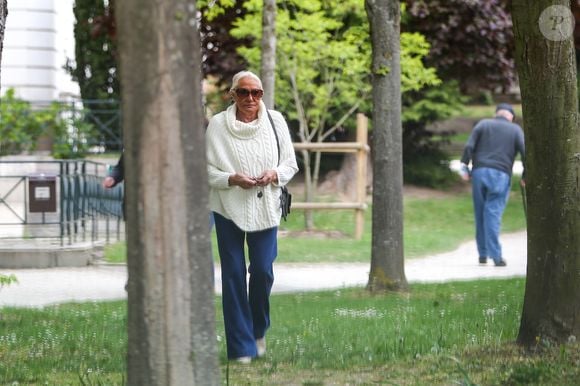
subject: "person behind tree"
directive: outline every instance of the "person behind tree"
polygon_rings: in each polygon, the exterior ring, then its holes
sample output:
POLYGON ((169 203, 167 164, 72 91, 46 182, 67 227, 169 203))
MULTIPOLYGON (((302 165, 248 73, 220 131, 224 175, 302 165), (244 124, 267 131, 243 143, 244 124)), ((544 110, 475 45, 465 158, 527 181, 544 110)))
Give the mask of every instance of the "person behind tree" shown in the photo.
POLYGON ((102 181, 102 186, 107 189, 112 188, 124 180, 124 170, 123 157, 123 153, 122 153, 116 165, 111 168, 108 172, 108 174, 102 181))

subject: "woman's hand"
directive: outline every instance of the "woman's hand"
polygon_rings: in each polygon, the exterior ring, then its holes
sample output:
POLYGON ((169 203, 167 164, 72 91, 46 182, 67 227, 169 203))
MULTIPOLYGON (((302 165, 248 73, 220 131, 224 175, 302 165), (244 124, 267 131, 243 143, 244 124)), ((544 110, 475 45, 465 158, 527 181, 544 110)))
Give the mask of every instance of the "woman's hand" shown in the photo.
POLYGON ((237 173, 229 176, 228 181, 229 186, 238 186, 242 188, 243 189, 249 189, 257 185, 257 183, 255 179, 251 177, 241 174, 237 173))
POLYGON ((277 172, 274 170, 266 170, 259 176, 255 178, 256 184, 258 186, 266 186, 271 183, 277 183, 278 179, 277 172))

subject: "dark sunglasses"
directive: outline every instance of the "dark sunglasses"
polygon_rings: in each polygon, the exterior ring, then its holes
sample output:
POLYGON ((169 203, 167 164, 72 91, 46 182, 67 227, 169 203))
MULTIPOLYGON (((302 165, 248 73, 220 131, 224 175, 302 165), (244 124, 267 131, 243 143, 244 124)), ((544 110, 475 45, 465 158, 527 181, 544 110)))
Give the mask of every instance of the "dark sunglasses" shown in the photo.
POLYGON ((263 94, 264 94, 263 90, 259 89, 253 89, 251 90, 243 88, 236 88, 235 91, 236 95, 241 98, 247 98, 250 94, 253 98, 258 99, 262 98, 263 94))

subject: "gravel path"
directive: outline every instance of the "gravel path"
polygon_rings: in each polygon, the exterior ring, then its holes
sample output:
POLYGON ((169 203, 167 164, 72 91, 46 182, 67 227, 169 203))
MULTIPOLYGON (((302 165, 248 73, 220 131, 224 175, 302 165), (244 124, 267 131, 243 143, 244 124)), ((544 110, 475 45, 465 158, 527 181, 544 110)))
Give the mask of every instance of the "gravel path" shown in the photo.
MULTIPOLYGON (((127 277, 126 265, 96 265, 80 268, 60 268, 12 270, 0 269, 0 274, 15 274, 19 282, 0 289, 0 306, 33 307, 40 307, 57 303, 123 299, 127 298, 124 288, 127 277)), ((405 274, 409 283, 426 282, 438 282, 506 277, 523 277, 526 273, 526 263, 527 247, 525 231, 502 235, 501 240, 507 267, 495 267, 491 261, 485 266, 478 265, 475 241, 464 243, 454 251, 410 260, 405 263, 405 274)), ((371 263, 304 264, 275 263, 275 279, 273 293, 312 291, 366 285, 371 263)), ((219 265, 215 271, 215 284, 216 294, 221 292, 219 265)))

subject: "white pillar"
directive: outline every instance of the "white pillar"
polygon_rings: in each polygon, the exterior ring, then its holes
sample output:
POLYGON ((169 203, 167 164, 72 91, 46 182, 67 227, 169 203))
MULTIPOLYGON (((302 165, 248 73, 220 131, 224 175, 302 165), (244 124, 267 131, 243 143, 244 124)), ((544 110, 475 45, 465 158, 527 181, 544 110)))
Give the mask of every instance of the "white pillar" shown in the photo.
POLYGON ((26 100, 35 102, 55 100, 70 94, 79 95, 78 87, 63 68, 66 62, 67 58, 74 59, 74 29, 73 0, 19 0, 8 2, 8 15, 6 27, 2 65, 2 94, 9 88, 14 88, 18 97, 26 100))

